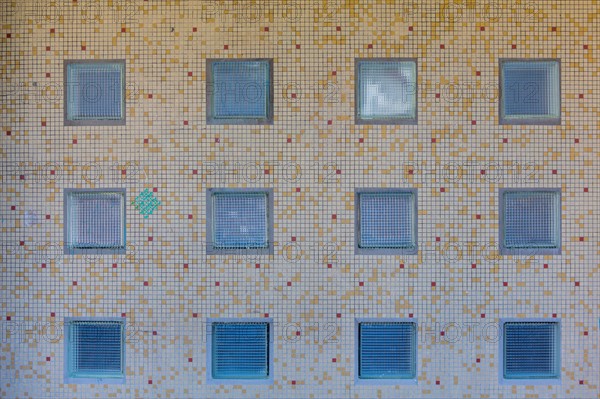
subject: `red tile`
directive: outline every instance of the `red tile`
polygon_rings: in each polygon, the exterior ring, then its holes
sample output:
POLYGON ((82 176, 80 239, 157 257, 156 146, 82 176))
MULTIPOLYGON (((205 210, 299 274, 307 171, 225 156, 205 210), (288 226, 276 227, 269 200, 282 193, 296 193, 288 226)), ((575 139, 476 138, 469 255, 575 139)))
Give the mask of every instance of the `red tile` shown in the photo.
POLYGON ((413 26, 409 26, 408 29, 409 31, 413 31, 414 27, 413 29, 413 26))
POLYGON ((402 270, 405 266, 402 262, 399 266, 402 270))
POLYGON ((579 384, 582 385, 584 385, 584 380, 579 380, 579 384))
POLYGON ((77 281, 73 281, 72 284, 73 286, 77 286, 77 281))
POLYGON ((327 123, 328 125, 332 125, 332 120, 328 120, 327 123))
POLYGON ((78 143, 77 139, 73 139, 72 142, 72 144, 76 145, 78 143))
POLYGON ((574 143, 579 143, 580 141, 580 139, 579 138, 575 138, 574 141, 574 143))
POLYGON ((6 320, 9 321, 11 321, 11 316, 6 316, 6 320))
POLYGON ((341 26, 337 26, 336 29, 336 31, 341 31, 341 26))
POLYGON ((46 76, 48 78, 52 77, 51 76, 51 73, 46 73, 45 77, 46 76))
POLYGON ((55 312, 51 312, 50 316, 53 317, 55 317, 55 312))
POLYGON ((440 98, 441 96, 441 94, 439 93, 435 93, 435 98, 440 98))
POLYGON ((583 44, 583 49, 586 50, 590 47, 586 44, 584 46, 583 44))
POLYGON ((153 98, 153 94, 149 93, 151 94, 148 94, 148 98, 151 99, 153 98))
POLYGON ((269 32, 269 27, 264 27, 264 31, 267 32, 269 32))
POLYGON ((472 125, 476 125, 476 120, 472 120, 471 123, 472 125))
POLYGON ((443 44, 441 44, 440 47, 440 49, 445 49, 445 45, 443 44))
POLYGON ((553 32, 557 32, 557 27, 552 27, 551 30, 553 32))
POLYGON ((292 242, 295 242, 296 241, 296 237, 294 236, 292 236, 291 239, 292 242))
POLYGON ((503 282, 503 286, 506 287, 508 286, 508 282, 503 282))
POLYGON ((336 169, 336 174, 338 174, 338 175, 342 173, 340 169, 336 169))
POLYGON ((585 241, 585 237, 579 237, 579 241, 581 242, 585 241))
POLYGON ((296 331, 296 336, 300 336, 301 334, 301 332, 300 331, 296 331))
POLYGON ((301 45, 300 44, 296 44, 295 47, 296 49, 300 49, 301 47, 301 45))
POLYGON ((81 46, 81 50, 84 51, 86 51, 86 46, 81 46))
POLYGON ((555 175, 557 174, 557 170, 552 170, 552 174, 555 175))
POLYGON ((193 219, 193 215, 191 214, 189 214, 188 217, 188 219, 193 219))
POLYGON ((158 188, 154 187, 153 189, 154 190, 152 191, 156 193, 158 190, 158 188))
POLYGON ((364 282, 359 282, 359 286, 363 287, 364 286, 364 282))
POLYGON ((434 287, 436 286, 436 282, 431 282, 431 286, 434 287))
POLYGON ((152 331, 152 335, 155 336, 157 335, 157 331, 152 331))
POLYGON ((194 313, 192 314, 193 318, 197 318, 198 317, 198 313, 194 313))
POLYGON ((332 358, 332 362, 334 363, 338 361, 337 360, 336 358, 332 358))
POLYGON ((364 138, 359 138, 358 142, 359 140, 359 143, 364 143, 364 138))
POLYGON ((300 187, 296 187, 296 192, 301 192, 301 188, 300 187))
POLYGON ((482 318, 485 318, 486 317, 485 313, 483 313, 479 316, 482 318))
POLYGON ((149 236, 148 239, 149 242, 153 241, 153 237, 151 236, 149 236))
POLYGON ((215 143, 220 143, 220 138, 216 137, 218 138, 215 138, 215 143))
POLYGON ((481 359, 480 361, 480 358, 476 358, 476 363, 480 363, 481 359))
POLYGON ((258 264, 255 264, 255 268, 258 269, 260 268, 260 264, 256 263, 258 264))
POLYGON ((548 264, 543 264, 543 268, 546 269, 548 268, 548 264))
POLYGON ((436 242, 440 242, 441 241, 441 237, 436 237, 435 240, 436 242))
POLYGON ((112 268, 117 268, 117 264, 115 263, 113 263, 112 266, 112 268))
POLYGON ((264 317, 267 318, 269 317, 269 313, 264 313, 264 317))
POLYGON ((480 31, 485 31, 485 27, 483 26, 481 26, 480 29, 480 31))
POLYGON ((193 27, 192 30, 193 32, 197 32, 197 27, 193 27))
POLYGON ((189 267, 189 266, 187 263, 183 265, 184 270, 185 269, 188 269, 189 267))
POLYGON ((11 131, 6 131, 6 135, 9 136, 11 136, 11 131))
POLYGON ((192 77, 193 76, 193 72, 192 71, 188 71, 188 75, 187 73, 188 77, 192 77))
POLYGON ((368 49, 372 49, 373 47, 373 45, 372 44, 368 44, 367 47, 368 49))
POLYGON ((144 281, 143 285, 146 286, 150 285, 149 284, 149 282, 145 281, 144 281))
POLYGON ((516 49, 518 47, 514 44, 512 44, 511 47, 512 49, 516 49))
POLYGON ((121 174, 124 175, 126 175, 126 170, 121 170, 121 174))
POLYGON ((294 380, 292 380, 291 383, 292 385, 296 385, 296 381, 294 380))
POLYGON ((587 193, 589 190, 587 187, 584 187, 583 191, 587 193))
POLYGON ((187 126, 189 122, 186 120, 184 120, 183 123, 183 125, 187 126))
POLYGON ((46 361, 49 362, 51 361, 51 357, 46 357, 46 361))
POLYGON ((228 50, 229 48, 229 46, 228 45, 224 45, 224 50, 228 50))
POLYGON ((583 334, 584 336, 588 336, 589 335, 588 331, 584 331, 583 334))
POLYGON ((193 358, 188 358, 188 362, 191 362, 189 363, 193 362, 193 358))
POLYGON ((341 313, 337 313, 336 316, 337 318, 341 318, 342 316, 342 314, 341 313))
POLYGON ((337 215, 336 214, 332 214, 331 218, 334 220, 337 219, 337 215))
POLYGON ((508 143, 508 139, 507 138, 503 138, 503 143, 508 143))
POLYGON ((122 27, 121 30, 122 33, 125 33, 127 31, 126 27, 122 27))
POLYGON ((287 138, 287 143, 291 143, 292 142, 292 138, 287 138))
POLYGON ((557 314, 555 313, 553 313, 552 316, 552 318, 557 318, 557 314))
POLYGON ((327 268, 331 269, 332 268, 332 264, 330 262, 328 265, 327 263, 327 268))
POLYGON ((288 280, 287 285, 288 287, 292 286, 292 282, 289 282, 288 280))
POLYGON ((481 76, 481 72, 480 71, 476 71, 476 76, 481 76))
POLYGON ((437 139, 436 141, 436 138, 432 138, 431 141, 431 143, 436 143, 437 139))
POLYGON ((436 385, 440 385, 440 381, 438 380, 436 380, 436 385))
POLYGON ((408 316, 409 318, 413 318, 414 314, 413 316, 413 313, 409 313, 408 316))
POLYGON ((42 268, 46 268, 46 264, 44 263, 42 263, 41 266, 42 268))
POLYGON ((46 125, 46 121, 42 121, 41 124, 41 126, 45 127, 46 125))
POLYGON ((148 144, 149 143, 149 139, 145 138, 143 141, 144 144, 148 144))
POLYGON ((576 281, 575 284, 576 287, 579 287, 580 286, 580 282, 578 281, 576 281))
POLYGON ((332 71, 332 76, 336 76, 337 74, 337 72, 336 71, 332 71))
POLYGON ((269 175, 270 173, 271 172, 267 169, 265 169, 264 172, 265 175, 269 175))
POLYGON ((443 187, 441 187, 440 190, 440 192, 445 192, 445 188, 443 187))
POLYGON ((53 28, 51 28, 50 31, 51 34, 55 33, 55 29, 53 28))
POLYGON ((121 317, 126 317, 126 313, 124 311, 122 314, 121 312, 121 317))
POLYGON ((579 99, 583 99, 584 98, 584 94, 579 94, 579 99))
POLYGON ((149 379, 148 381, 148 385, 149 383, 150 385, 153 383, 152 379, 149 379))
POLYGON ((50 51, 51 49, 51 47, 50 46, 46 46, 46 51, 50 51))
POLYGON ((477 265, 476 264, 472 264, 471 267, 472 269, 476 269, 477 265))

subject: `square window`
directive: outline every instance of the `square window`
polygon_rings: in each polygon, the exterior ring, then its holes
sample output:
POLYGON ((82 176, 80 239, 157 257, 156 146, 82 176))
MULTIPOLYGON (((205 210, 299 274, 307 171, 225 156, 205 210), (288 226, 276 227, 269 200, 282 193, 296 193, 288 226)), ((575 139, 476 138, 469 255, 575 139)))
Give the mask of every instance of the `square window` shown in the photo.
POLYGON ((92 61, 86 60, 84 61, 65 61, 64 106, 64 115, 65 125, 97 125, 101 126, 112 125, 125 125, 125 60, 110 60, 92 61))
POLYGON ((417 243, 417 190, 413 189, 358 189, 355 194, 355 254, 417 254, 417 243))
POLYGON ((273 254, 273 193, 271 189, 266 190, 246 189, 208 189, 207 194, 207 254, 273 254))
POLYGON ((64 189, 64 213, 65 217, 64 232, 65 254, 124 254, 126 249, 126 230, 125 189, 64 189))
POLYGON ((65 383, 76 383, 121 384, 125 382, 125 320, 116 318, 65 318, 65 366, 64 373, 65 383))
POLYGON ((207 124, 271 124, 273 120, 273 98, 272 59, 250 59, 244 60, 215 59, 207 61, 207 124))
POLYGON ((240 383, 271 384, 273 380, 272 363, 272 319, 209 319, 207 333, 209 337, 207 354, 208 382, 221 384, 225 382, 240 383))
POLYGON ((501 353, 500 383, 507 385, 520 384, 524 385, 545 384, 553 384, 560 383, 561 358, 560 351, 560 321, 550 321, 542 319, 512 319, 500 321, 502 326, 501 353))
POLYGON ((396 319, 357 319, 356 324, 357 347, 356 360, 356 374, 355 383, 360 384, 417 384, 416 372, 417 362, 417 331, 416 322, 413 318, 409 321, 396 319))
POLYGON ((355 64, 356 73, 355 92, 355 123, 360 124, 417 124, 417 63, 416 59, 389 58, 385 59, 372 58, 370 59, 356 59, 355 64))
POLYGON ((501 189, 500 194, 500 255, 555 255, 561 253, 561 198, 560 189, 501 189))
POLYGON ((560 60, 519 60, 505 59, 500 61, 500 124, 523 124, 560 125, 561 94, 560 89, 560 60))

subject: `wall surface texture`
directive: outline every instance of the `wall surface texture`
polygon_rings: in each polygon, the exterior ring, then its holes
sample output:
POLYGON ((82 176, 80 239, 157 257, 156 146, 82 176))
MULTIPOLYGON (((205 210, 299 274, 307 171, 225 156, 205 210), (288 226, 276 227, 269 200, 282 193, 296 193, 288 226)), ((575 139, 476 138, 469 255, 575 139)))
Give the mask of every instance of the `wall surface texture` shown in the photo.
POLYGON ((600 2, 594 0, 318 1, 212 1, 106 0, 0 1, 1 148, 0 398, 33 398, 600 398, 600 2), (206 192, 212 188, 264 188, 273 190, 273 255, 206 255, 206 192), (207 58, 267 58, 273 60, 273 124, 262 125, 207 125, 207 58), (207 320, 221 317, 271 319, 273 324, 273 383, 264 385, 208 383, 207 374, 207 320), (124 317, 127 323, 126 382, 122 384, 64 384, 64 320, 69 317, 124 317), (355 58, 416 58, 418 77, 418 123, 413 125, 355 124, 355 58), (418 191, 418 253, 402 255, 355 254, 355 190, 359 188, 410 188, 418 191), (63 252, 64 190, 75 188, 117 188, 126 190, 127 248, 125 254, 67 255, 63 252), (498 255, 501 188, 560 188, 562 200, 561 255, 498 255), (414 319, 418 324, 417 385, 355 384, 355 323, 357 318, 414 319), (126 124, 119 126, 64 126, 64 60, 101 60, 126 60, 126 124), (560 59, 560 125, 507 125, 499 123, 499 61, 506 58, 560 59), (500 320, 507 318, 538 318, 561 321, 561 381, 557 384, 500 384, 500 320), (161 202, 151 213, 133 202, 144 191, 161 202))

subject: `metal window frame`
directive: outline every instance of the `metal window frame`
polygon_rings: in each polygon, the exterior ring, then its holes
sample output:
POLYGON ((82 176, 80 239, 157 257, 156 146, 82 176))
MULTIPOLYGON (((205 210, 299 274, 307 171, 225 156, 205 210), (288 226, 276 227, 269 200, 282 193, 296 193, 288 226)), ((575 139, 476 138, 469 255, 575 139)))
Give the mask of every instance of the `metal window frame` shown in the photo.
POLYGON ((418 363, 419 365, 418 337, 419 333, 418 328, 418 320, 414 318, 355 318, 354 334, 355 338, 354 349, 354 381, 355 385, 418 385, 418 363), (415 365, 414 363, 415 374, 412 378, 362 378, 359 376, 360 366, 360 332, 359 328, 361 323, 408 323, 413 324, 414 330, 414 349, 415 353, 414 357, 415 365))
POLYGON ((355 236, 354 243, 355 255, 414 255, 418 254, 418 190, 411 188, 356 188, 354 194, 355 216, 355 236), (361 233, 360 226, 361 215, 360 214, 360 195, 365 193, 407 193, 412 194, 414 205, 413 214, 414 212, 413 229, 415 242, 413 247, 403 248, 369 247, 361 247, 360 242, 361 233))
POLYGON ((394 57, 375 57, 373 58, 355 58, 355 77, 354 81, 355 85, 355 108, 355 124, 360 125, 418 125, 418 58, 394 57), (414 84, 415 90, 414 94, 415 104, 415 114, 414 118, 391 117, 387 118, 377 118, 369 119, 361 118, 360 113, 360 95, 361 97, 360 85, 361 77, 359 65, 363 63, 376 63, 379 62, 412 62, 415 66, 415 80, 414 84))
POLYGON ((500 385, 561 385, 562 381, 562 373, 561 369, 562 357, 562 322, 560 318, 501 318, 499 322, 500 328, 498 352, 499 363, 498 372, 500 385), (557 332, 555 336, 556 341, 554 343, 557 354, 555 361, 557 362, 556 367, 559 373, 557 377, 553 378, 507 378, 504 374, 506 353, 505 348, 505 325, 508 323, 552 323, 557 325, 557 332))
POLYGON ((104 188, 82 189, 65 188, 63 191, 63 213, 64 217, 63 224, 63 235, 64 255, 70 255, 89 254, 98 255, 125 254, 127 246, 126 230, 127 222, 127 213, 126 188, 104 188), (121 194, 123 198, 123 224, 124 228, 123 235, 123 246, 115 248, 111 247, 85 248, 69 247, 67 243, 68 241, 70 222, 69 218, 70 212, 69 213, 68 199, 70 195, 75 193, 112 193, 121 194))
POLYGON ((127 335, 126 328, 127 325, 125 317, 65 317, 64 322, 64 360, 63 375, 65 384, 125 384, 126 380, 126 339, 127 335), (85 376, 85 377, 72 376, 72 369, 70 371, 71 349, 70 345, 72 341, 70 336, 71 332, 70 325, 74 322, 96 322, 100 323, 107 322, 116 322, 122 325, 121 343, 120 341, 122 363, 121 366, 121 376, 117 377, 108 377, 106 376, 92 377, 85 376))
POLYGON ((206 327, 206 383, 213 385, 229 384, 257 385, 272 385, 274 382, 274 351, 275 349, 274 340, 275 335, 273 318, 231 318, 225 317, 223 318, 207 318, 206 327), (212 327, 214 323, 264 323, 268 324, 268 370, 269 370, 267 378, 217 378, 213 377, 212 362, 213 355, 212 334, 212 327))
POLYGON ((64 76, 63 93, 63 108, 64 126, 119 126, 126 125, 126 59, 103 59, 101 60, 64 60, 63 72, 64 76), (70 101, 69 93, 70 82, 68 82, 68 70, 71 65, 93 65, 95 64, 114 64, 120 66, 122 73, 122 80, 121 96, 122 102, 121 106, 122 110, 122 117, 119 119, 80 119, 74 120, 68 118, 68 105, 70 101))
POLYGON ((499 255, 517 255, 524 256, 547 255, 561 255, 562 247, 562 192, 560 188, 503 188, 499 190, 498 203, 500 220, 499 221, 499 255), (504 204, 503 198, 506 193, 511 193, 513 192, 544 192, 555 193, 558 197, 558 215, 554 215, 558 218, 558 227, 557 248, 551 248, 529 247, 519 248, 505 247, 505 234, 506 210, 504 204))
POLYGON ((273 189, 269 188, 211 188, 206 190, 206 255, 274 255, 274 198, 273 189), (255 193, 266 194, 267 228, 268 247, 264 248, 224 248, 216 247, 213 242, 213 237, 214 225, 213 194, 217 194, 228 193, 234 194, 255 193))
MULTIPOLYGON (((561 59, 557 58, 501 58, 499 61, 499 85, 498 83, 499 91, 498 121, 500 125, 561 125, 562 111, 562 92, 561 63, 561 59), (505 115, 504 106, 504 86, 503 82, 504 74, 504 65, 508 63, 519 63, 517 62, 528 63, 534 63, 539 62, 541 63, 556 62, 558 69, 558 93, 559 97, 558 102, 558 117, 551 116, 527 117, 513 117, 505 115)), ((549 84, 553 84, 553 82, 548 82, 549 84)))
POLYGON ((274 121, 274 93, 273 70, 273 58, 246 58, 242 59, 220 58, 206 59, 206 121, 207 125, 272 125, 274 121), (241 62, 266 62, 269 68, 269 79, 268 98, 266 102, 267 108, 265 117, 244 117, 236 118, 232 117, 226 118, 216 118, 213 113, 214 92, 215 82, 213 74, 213 63, 226 62, 232 63, 241 62))

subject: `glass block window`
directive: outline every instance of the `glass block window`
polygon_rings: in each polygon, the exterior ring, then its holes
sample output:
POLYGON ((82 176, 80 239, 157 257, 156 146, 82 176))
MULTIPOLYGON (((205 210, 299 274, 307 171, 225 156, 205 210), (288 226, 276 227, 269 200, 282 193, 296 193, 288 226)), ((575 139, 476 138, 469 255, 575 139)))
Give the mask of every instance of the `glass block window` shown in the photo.
POLYGON ((560 62, 556 60, 500 60, 500 98, 500 124, 560 124, 561 95, 560 90, 560 62))
POLYGON ((272 190, 257 191, 245 190, 226 190, 212 189, 208 191, 209 213, 207 230, 209 239, 208 253, 225 253, 232 250, 243 250, 247 253, 273 253, 272 236, 273 232, 272 221, 272 190))
POLYGON ((417 351, 417 332, 416 323, 412 322, 374 321, 358 322, 358 379, 386 379, 390 380, 403 379, 416 379, 417 351))
POLYGON ((508 380, 560 379, 560 322, 553 322, 520 320, 522 321, 503 321, 502 346, 503 352, 502 379, 508 380))
POLYGON ((104 254, 124 253, 126 244, 125 193, 125 189, 90 189, 86 190, 72 189, 66 189, 64 213, 65 217, 65 254, 89 253, 104 254))
POLYGON ((270 360, 271 356, 271 321, 210 321, 211 346, 208 361, 210 377, 215 380, 268 380, 272 378, 271 364, 270 360))
POLYGON ((207 124, 264 124, 273 122, 273 111, 272 107, 273 99, 272 66, 272 60, 268 59, 254 60, 207 60, 207 124))
POLYGON ((356 59, 356 71, 356 123, 363 124, 417 124, 417 63, 415 59, 356 59))
POLYGON ((111 319, 66 319, 65 324, 65 383, 123 383, 125 379, 125 320, 111 319))
POLYGON ((501 254, 517 254, 527 252, 541 254, 560 254, 561 246, 561 198, 559 189, 503 189, 500 196, 501 210, 501 254))
POLYGON ((417 190, 409 190, 358 190, 355 197, 356 211, 356 252, 364 254, 379 254, 416 253, 417 249, 417 190))
POLYGON ((120 125, 125 124, 125 60, 113 60, 111 61, 65 61, 65 95, 64 99, 65 111, 65 125, 120 125))

